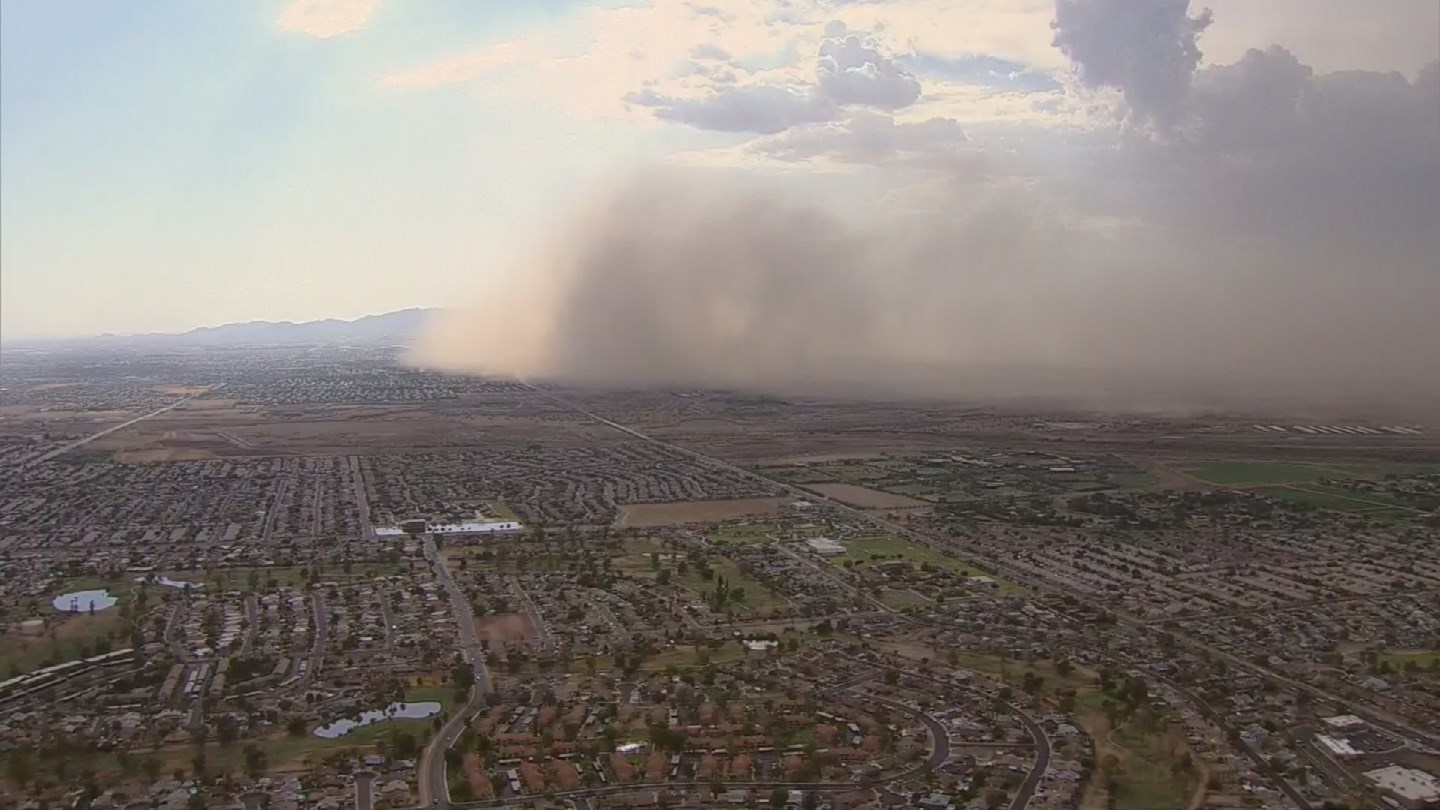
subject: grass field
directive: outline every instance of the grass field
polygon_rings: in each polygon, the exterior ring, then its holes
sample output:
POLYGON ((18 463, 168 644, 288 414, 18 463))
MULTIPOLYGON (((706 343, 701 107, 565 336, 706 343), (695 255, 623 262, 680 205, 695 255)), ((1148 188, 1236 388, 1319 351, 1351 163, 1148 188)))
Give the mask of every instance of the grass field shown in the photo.
POLYGON ((1379 661, 1387 663, 1395 669, 1402 669, 1411 664, 1424 669, 1440 669, 1440 650, 1385 650, 1378 655, 1379 661))
POLYGON ((1337 511, 1354 512, 1376 517, 1399 517, 1414 513, 1414 510, 1393 503, 1392 499, 1381 493, 1353 493, 1345 490, 1318 484, 1264 487, 1253 490, 1259 494, 1293 503, 1337 511))
POLYGON ((1108 486, 1116 488, 1133 489, 1146 488, 1154 485, 1157 481, 1147 473, 1137 471, 1132 473, 1112 473, 1105 476, 1105 482, 1108 486))
MULTIPOLYGON (((780 596, 758 581, 743 573, 733 561, 721 556, 713 556, 708 560, 715 577, 723 576, 727 579, 732 593, 738 589, 744 589, 745 593, 742 604, 754 612, 761 613, 772 609, 786 606, 787 602, 780 596)), ((697 572, 692 569, 682 576, 675 576, 672 581, 677 585, 688 589, 703 597, 715 591, 715 578, 706 580, 697 572)))
POLYGON ((1029 592, 1023 586, 985 573, 961 561, 926 547, 893 537, 879 536, 847 538, 841 542, 846 546, 847 554, 829 559, 834 564, 843 566, 847 560, 859 565, 882 559, 902 559, 923 563, 928 563, 966 574, 991 576, 996 582, 999 592, 1006 594, 1021 594, 1029 592))
POLYGON ((71 613, 53 610, 48 595, 35 605, 36 616, 47 620, 45 632, 38 636, 21 635, 6 625, 0 636, 0 679, 32 671, 42 666, 63 663, 96 654, 95 644, 103 639, 108 639, 113 650, 129 645, 124 635, 121 607, 132 600, 137 586, 129 577, 103 578, 85 577, 65 581, 56 587, 54 595, 83 590, 105 589, 118 599, 116 605, 94 613, 71 613))
POLYGON ((1239 462, 1218 461, 1184 465, 1181 469, 1190 475, 1210 483, 1226 485, 1248 485, 1312 483, 1324 478, 1358 477, 1351 473, 1341 470, 1305 464, 1258 462, 1239 462))
POLYGON ((1120 761, 1115 775, 1116 787, 1113 806, 1118 810, 1169 810, 1185 807, 1190 791, 1186 781, 1172 773, 1169 765, 1183 748, 1183 739, 1174 739, 1175 732, 1155 732, 1139 729, 1135 720, 1110 733, 1108 741, 1117 749, 1117 757, 1120 761))

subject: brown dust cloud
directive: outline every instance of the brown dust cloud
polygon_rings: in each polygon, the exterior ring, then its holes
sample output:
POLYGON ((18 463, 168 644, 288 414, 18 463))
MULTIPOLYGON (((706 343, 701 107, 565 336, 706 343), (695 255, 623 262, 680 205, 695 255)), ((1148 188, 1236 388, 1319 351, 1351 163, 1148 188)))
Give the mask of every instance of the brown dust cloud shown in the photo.
POLYGON ((1083 228, 1017 200, 950 201, 937 211, 861 221, 762 187, 718 189, 684 171, 651 173, 603 196, 561 228, 533 263, 497 272, 479 300, 436 315, 414 352, 415 363, 448 370, 525 379, 619 386, 701 386, 781 393, 976 400, 1038 399, 1077 405, 1138 410, 1220 408, 1326 413, 1383 405, 1388 413, 1431 409, 1440 397, 1440 282, 1428 256, 1389 246, 1382 272, 1365 246, 1292 243, 1143 227, 1083 228))

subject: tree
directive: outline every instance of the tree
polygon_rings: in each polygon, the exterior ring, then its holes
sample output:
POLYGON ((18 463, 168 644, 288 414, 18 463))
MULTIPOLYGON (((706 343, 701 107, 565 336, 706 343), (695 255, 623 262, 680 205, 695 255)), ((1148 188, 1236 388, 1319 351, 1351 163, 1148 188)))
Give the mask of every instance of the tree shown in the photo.
POLYGON ((15 749, 10 753, 7 763, 7 775, 10 780, 23 788, 33 779, 35 774, 34 751, 28 746, 15 749))
MULTIPOLYGON (((201 780, 205 779, 207 762, 205 753, 203 747, 197 747, 191 759, 191 769, 197 780, 201 780)), ((202 798, 202 807, 203 805, 203 795, 202 798)))
POLYGON ((397 758, 406 759, 414 758, 419 749, 418 741, 413 733, 397 730, 391 734, 391 749, 397 758))
POLYGON ((222 745, 232 743, 238 738, 238 724, 234 716, 226 714, 221 716, 217 722, 217 736, 218 740, 222 745))
POLYGON ((289 720, 287 724, 287 731, 293 737, 299 738, 304 736, 306 732, 307 724, 304 717, 300 715, 296 715, 289 720))
POLYGON ((787 803, 788 795, 784 789, 776 788, 771 793, 769 802, 772 808, 777 808, 782 807, 787 803))
POLYGON ((257 778, 264 773, 268 765, 267 757, 264 751, 253 742, 244 747, 244 756, 246 772, 253 778, 257 778))

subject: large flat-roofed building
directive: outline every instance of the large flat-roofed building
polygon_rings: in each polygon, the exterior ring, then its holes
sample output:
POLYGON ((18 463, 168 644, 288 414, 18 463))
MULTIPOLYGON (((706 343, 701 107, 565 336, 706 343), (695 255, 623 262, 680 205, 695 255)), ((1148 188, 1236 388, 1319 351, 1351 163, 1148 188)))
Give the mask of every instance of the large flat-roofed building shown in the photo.
POLYGON ((1365 728, 1367 725, 1366 721, 1354 715, 1350 715, 1346 714, 1323 718, 1323 722, 1332 729, 1343 731, 1356 731, 1365 728))
POLYGON ((827 537, 815 537, 805 540, 811 551, 822 556, 830 557, 833 556, 842 556, 848 552, 845 546, 827 537))
POLYGON ((1333 757, 1345 759, 1356 757, 1363 753, 1352 746, 1347 740, 1326 735, 1317 735, 1316 742, 1329 754, 1333 757))
POLYGON ((1398 802, 1407 810, 1429 810, 1440 807, 1440 780, 1430 773, 1413 768, 1395 765, 1365 772, 1365 777, 1373 783, 1382 793, 1398 802))
MULTIPOLYGON (((432 523, 425 523, 424 533, 440 535, 473 535, 496 534, 511 534, 521 532, 524 527, 519 522, 511 521, 494 522, 432 523)), ((385 537, 406 535, 405 530, 399 527, 376 527, 374 531, 377 536, 385 537)))

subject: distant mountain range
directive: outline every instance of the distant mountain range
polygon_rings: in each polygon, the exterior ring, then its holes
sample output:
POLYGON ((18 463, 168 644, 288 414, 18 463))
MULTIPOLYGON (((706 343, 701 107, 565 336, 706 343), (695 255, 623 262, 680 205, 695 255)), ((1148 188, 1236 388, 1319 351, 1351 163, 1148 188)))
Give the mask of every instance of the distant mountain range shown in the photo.
POLYGON ((162 334, 118 335, 108 334, 86 340, 114 344, 127 344, 141 346, 228 346, 387 343, 408 344, 419 334, 427 318, 438 310, 427 308, 411 308, 349 320, 329 319, 302 322, 280 321, 254 321, 198 328, 182 333, 162 334))

